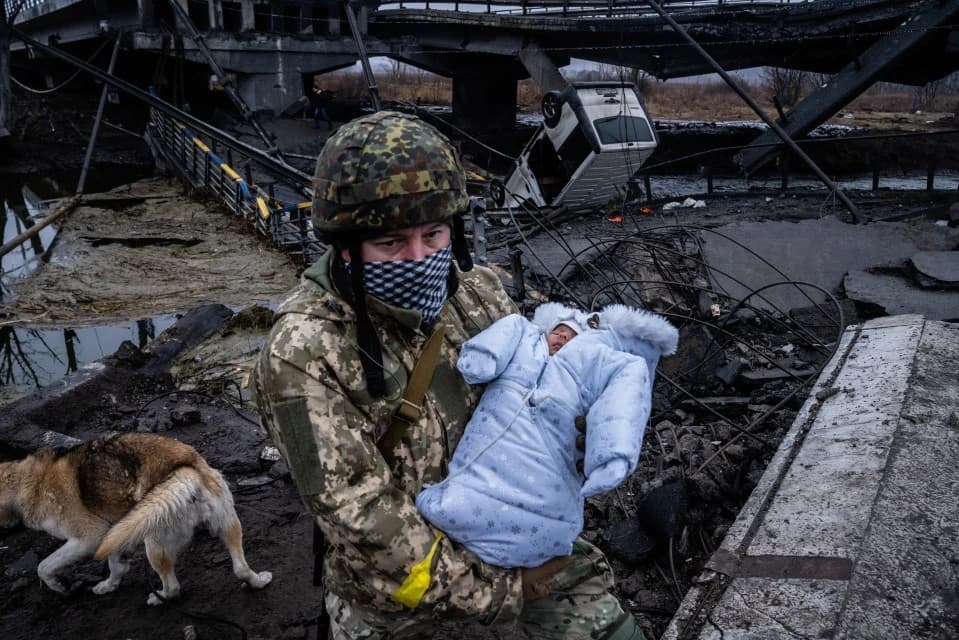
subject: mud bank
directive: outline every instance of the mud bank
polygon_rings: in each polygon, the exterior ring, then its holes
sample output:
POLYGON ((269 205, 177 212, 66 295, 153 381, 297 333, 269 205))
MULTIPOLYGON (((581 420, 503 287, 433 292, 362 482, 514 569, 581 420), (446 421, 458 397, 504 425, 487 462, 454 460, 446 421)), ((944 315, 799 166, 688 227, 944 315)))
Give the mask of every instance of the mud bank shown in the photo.
POLYGON ((177 391, 169 372, 170 363, 180 352, 223 324, 233 313, 225 307, 207 307, 188 315, 148 350, 141 351, 129 344, 91 370, 73 377, 73 383, 64 388, 52 389, 5 407, 0 426, 5 442, 15 441, 19 446, 0 450, 3 459, 19 457, 39 444, 35 437, 54 431, 70 438, 87 439, 113 432, 142 431, 172 436, 195 447, 228 478, 244 530, 246 554, 251 566, 274 573, 274 581, 265 591, 251 591, 232 576, 229 558, 219 541, 200 530, 182 555, 177 572, 184 587, 183 597, 170 606, 149 607, 145 596, 159 584, 141 551, 133 556, 130 572, 117 592, 99 597, 88 590, 105 569, 102 563, 87 562, 75 566, 64 576, 71 591, 65 596, 44 588, 36 578, 37 564, 62 543, 22 527, 0 531, 0 622, 6 638, 93 638, 180 639, 191 625, 199 638, 304 638, 319 614, 319 595, 311 583, 310 525, 294 488, 271 456, 261 456, 267 441, 247 406, 234 406, 217 395, 177 391))
POLYGON ((278 300, 296 282, 296 268, 290 259, 271 247, 267 240, 256 236, 247 222, 236 218, 214 201, 187 196, 179 183, 168 178, 147 179, 99 195, 89 196, 62 226, 51 259, 26 277, 8 283, 12 294, 0 302, 0 312, 6 316, 6 324, 72 326, 128 320, 186 311, 198 305, 215 302, 236 307, 257 303, 269 304, 278 300))

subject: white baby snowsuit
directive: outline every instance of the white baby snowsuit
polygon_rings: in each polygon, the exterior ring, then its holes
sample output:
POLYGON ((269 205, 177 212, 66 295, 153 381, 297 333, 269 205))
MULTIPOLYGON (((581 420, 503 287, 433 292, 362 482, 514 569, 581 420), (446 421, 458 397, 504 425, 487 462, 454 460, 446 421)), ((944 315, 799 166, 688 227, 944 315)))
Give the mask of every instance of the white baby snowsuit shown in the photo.
POLYGON ((598 313, 581 313, 553 302, 538 307, 532 322, 516 314, 501 319, 463 345, 457 366, 470 384, 490 382, 457 447, 446 479, 423 489, 415 503, 426 519, 488 563, 503 567, 536 566, 553 557, 570 554, 573 541, 583 528, 583 498, 614 488, 635 470, 651 405, 654 372, 660 356, 675 353, 679 333, 661 316, 615 304, 598 313), (550 358, 544 335, 566 318, 571 326, 587 328, 550 358), (586 414, 588 426, 584 469, 587 480, 576 470, 575 417, 586 414))

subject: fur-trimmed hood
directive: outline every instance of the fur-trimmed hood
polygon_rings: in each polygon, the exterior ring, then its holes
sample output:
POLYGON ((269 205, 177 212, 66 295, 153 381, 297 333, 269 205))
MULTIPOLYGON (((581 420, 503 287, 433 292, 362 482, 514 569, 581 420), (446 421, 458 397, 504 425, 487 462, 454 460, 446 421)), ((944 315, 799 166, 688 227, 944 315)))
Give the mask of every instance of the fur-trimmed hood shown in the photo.
POLYGON ((644 341, 654 348, 660 357, 675 354, 678 343, 678 330, 667 320, 658 314, 620 304, 612 304, 597 312, 586 312, 555 302, 541 304, 535 311, 532 321, 546 334, 559 324, 567 324, 581 335, 595 329, 610 330, 621 343, 620 349, 635 352, 628 344, 634 340, 644 341))
POLYGON ((611 329, 621 340, 638 339, 651 343, 664 357, 676 353, 678 342, 678 330, 663 317, 655 313, 618 304, 611 304, 596 314, 589 314, 586 322, 587 326, 603 329, 611 329), (594 315, 599 316, 598 324, 592 319, 594 315))

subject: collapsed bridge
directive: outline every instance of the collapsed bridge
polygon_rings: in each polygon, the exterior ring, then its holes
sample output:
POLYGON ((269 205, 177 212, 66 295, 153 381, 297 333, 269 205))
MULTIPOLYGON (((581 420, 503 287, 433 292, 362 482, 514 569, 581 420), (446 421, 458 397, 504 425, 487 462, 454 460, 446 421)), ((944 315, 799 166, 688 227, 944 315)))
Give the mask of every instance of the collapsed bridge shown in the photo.
MULTIPOLYGON (((146 87, 143 71, 172 58, 184 65, 188 86, 205 87, 213 63, 234 79, 239 94, 252 110, 269 109, 278 113, 302 96, 318 74, 355 64, 364 49, 370 56, 387 56, 453 79, 453 115, 470 128, 511 127, 515 116, 516 81, 531 76, 545 89, 571 57, 634 67, 663 80, 715 71, 648 3, 623 0, 460 1, 453 4, 352 2, 306 2, 294 5, 269 2, 211 0, 200 2, 145 2, 115 5, 96 0, 3 0, 15 26, 33 38, 85 56, 102 40, 121 34, 123 51, 117 73, 146 87)), ((836 76, 788 113, 781 113, 780 122, 793 137, 801 137, 878 80, 923 85, 959 68, 954 35, 959 2, 920 0, 820 0, 765 2, 721 1, 662 2, 669 14, 727 70, 769 65, 836 76)), ((55 67, 55 61, 26 45, 14 42, 15 68, 30 72, 55 67)), ((742 166, 752 171, 777 151, 761 145, 775 141, 767 135, 740 156, 742 166)))

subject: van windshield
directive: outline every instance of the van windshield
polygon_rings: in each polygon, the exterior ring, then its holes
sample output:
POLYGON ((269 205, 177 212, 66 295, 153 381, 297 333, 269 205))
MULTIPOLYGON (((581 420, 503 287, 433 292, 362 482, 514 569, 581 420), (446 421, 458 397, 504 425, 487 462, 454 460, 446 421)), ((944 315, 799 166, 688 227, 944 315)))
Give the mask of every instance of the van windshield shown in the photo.
POLYGON ((632 142, 654 142, 653 134, 646 119, 641 117, 620 115, 593 120, 593 124, 602 145, 632 142))

